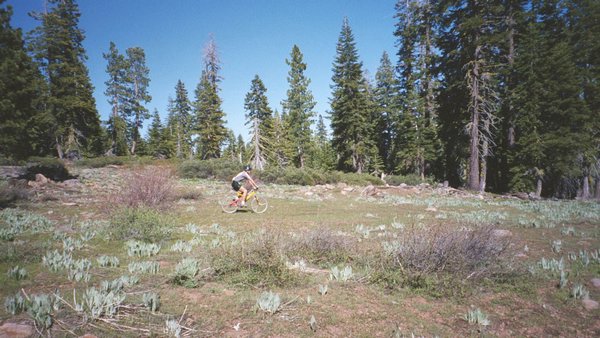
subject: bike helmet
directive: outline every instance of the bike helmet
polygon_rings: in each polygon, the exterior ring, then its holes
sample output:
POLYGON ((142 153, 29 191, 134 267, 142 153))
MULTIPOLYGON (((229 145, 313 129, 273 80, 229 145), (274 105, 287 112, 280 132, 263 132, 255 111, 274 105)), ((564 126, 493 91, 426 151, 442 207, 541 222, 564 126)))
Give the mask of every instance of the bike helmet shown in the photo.
POLYGON ((244 171, 251 171, 252 169, 250 165, 245 165, 244 167, 244 171))

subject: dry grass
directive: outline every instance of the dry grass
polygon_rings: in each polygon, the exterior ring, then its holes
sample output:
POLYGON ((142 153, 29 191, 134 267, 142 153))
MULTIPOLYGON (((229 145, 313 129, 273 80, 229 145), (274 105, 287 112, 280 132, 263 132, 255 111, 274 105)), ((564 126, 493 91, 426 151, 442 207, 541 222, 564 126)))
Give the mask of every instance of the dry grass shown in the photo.
POLYGON ((486 276, 497 269, 506 260, 509 241, 494 234, 494 227, 486 226, 474 229, 450 229, 439 226, 421 228, 416 226, 407 229, 398 239, 392 254, 395 265, 409 271, 420 274, 443 273, 449 273, 467 279, 474 279, 486 276))
POLYGON ((301 258, 315 264, 325 264, 330 265, 345 262, 352 255, 351 248, 355 247, 356 241, 352 238, 340 235, 329 229, 313 229, 296 234, 282 243, 282 249, 290 258, 295 259, 301 258))
POLYGON ((27 188, 27 186, 24 181, 11 180, 9 181, 0 181, 0 208, 6 207, 20 200, 29 200, 31 196, 31 192, 27 188))

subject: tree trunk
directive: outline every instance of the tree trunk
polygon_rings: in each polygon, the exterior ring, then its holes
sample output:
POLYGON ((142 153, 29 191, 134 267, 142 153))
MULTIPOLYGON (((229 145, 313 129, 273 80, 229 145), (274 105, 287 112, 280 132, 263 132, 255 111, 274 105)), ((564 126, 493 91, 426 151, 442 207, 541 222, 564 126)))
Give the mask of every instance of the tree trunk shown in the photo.
POLYGON ((57 154, 60 159, 63 159, 64 155, 61 144, 60 143, 58 137, 56 137, 56 146, 57 154))
MULTIPOLYGON (((516 25, 513 12, 514 8, 510 7, 507 22, 509 28, 507 37, 508 41, 508 49, 509 49, 507 57, 511 71, 514 65, 515 55, 515 44, 514 40, 515 32, 515 25, 516 25)), ((515 124, 513 112, 514 107, 509 97, 509 114, 508 141, 508 145, 512 148, 515 144, 515 124)), ((509 87, 512 83, 512 75, 509 74, 509 87)), ((514 88, 510 88, 511 91, 514 88)))
POLYGON ((478 99, 479 95, 478 80, 479 82, 479 66, 477 62, 475 62, 470 76, 472 76, 471 94, 471 104, 470 137, 470 147, 469 170, 468 188, 472 190, 479 190, 480 181, 479 148, 479 132, 480 112, 478 99))
POLYGON ((589 200, 591 197, 590 190, 590 186, 589 181, 590 183, 591 177, 589 176, 584 176, 583 179, 582 189, 582 193, 581 198, 585 200, 589 200))
POLYGON ((596 177, 595 180, 595 198, 598 200, 600 200, 600 177, 596 177))
POLYGON ((535 196, 539 198, 540 196, 541 198, 542 188, 542 178, 538 176, 536 184, 536 189, 535 196))

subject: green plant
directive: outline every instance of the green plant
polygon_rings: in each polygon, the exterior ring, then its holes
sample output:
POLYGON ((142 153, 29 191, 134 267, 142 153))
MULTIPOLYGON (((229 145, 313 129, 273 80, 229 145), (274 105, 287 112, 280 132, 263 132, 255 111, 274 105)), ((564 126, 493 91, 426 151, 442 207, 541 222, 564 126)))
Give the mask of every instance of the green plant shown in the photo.
POLYGON ((70 252, 72 252, 76 249, 78 250, 82 248, 83 248, 84 244, 81 240, 77 239, 73 239, 72 237, 66 237, 66 238, 62 240, 63 246, 63 250, 70 252))
POLYGON ((397 186, 404 183, 404 184, 412 186, 416 186, 420 184, 425 183, 432 185, 436 183, 434 178, 428 177, 422 180, 420 176, 415 174, 410 174, 406 175, 389 175, 385 177, 384 181, 388 184, 393 186, 397 186))
POLYGON ((22 312, 26 310, 26 304, 24 299, 19 292, 14 296, 10 296, 5 298, 4 307, 7 313, 9 313, 13 315, 15 315, 22 312))
POLYGON ((156 274, 159 272, 160 268, 160 264, 157 262, 148 261, 145 261, 141 262, 132 262, 128 264, 128 271, 131 273, 145 273, 156 274))
POLYGON ((478 307, 477 309, 473 310, 469 310, 468 312, 464 317, 466 321, 470 324, 476 324, 484 326, 490 325, 490 321, 488 319, 486 314, 482 312, 478 307))
POLYGON ((573 289, 571 291, 571 296, 575 299, 588 299, 589 297, 589 292, 583 285, 578 283, 574 285, 573 289))
POLYGON ((153 243, 146 243, 134 240, 130 240, 126 242, 127 251, 129 256, 136 256, 141 257, 145 256, 150 257, 158 254, 161 248, 161 246, 157 244, 153 243))
POLYGON ((281 305, 281 299, 279 295, 270 291, 266 292, 265 290, 260 296, 257 300, 257 305, 259 309, 270 314, 274 314, 280 309, 281 305))
POLYGON ((192 244, 188 242, 185 242, 180 240, 171 246, 171 251, 178 252, 187 252, 187 253, 191 252, 192 248, 192 244))
POLYGON ((556 253, 560 253, 562 244, 562 241, 560 240, 554 240, 552 243, 552 251, 556 253))
POLYGON ((568 272, 565 272, 563 269, 562 271, 561 269, 560 274, 559 288, 562 289, 566 287, 568 283, 568 278, 567 280, 568 274, 568 272))
POLYGON ((21 280, 27 278, 27 272, 25 268, 19 267, 18 265, 8 270, 7 274, 8 276, 17 280, 21 280))
POLYGON ((144 306, 150 309, 152 313, 157 312, 160 306, 160 295, 156 293, 152 292, 148 292, 150 293, 144 293, 142 299, 143 297, 143 302, 144 306))
POLYGON ((48 267, 51 271, 55 272, 64 269, 70 268, 73 262, 73 259, 70 253, 64 252, 60 253, 56 250, 52 251, 53 252, 48 252, 43 258, 42 264, 48 267))
POLYGON ((118 258, 114 256, 109 256, 103 255, 99 257, 98 256, 97 261, 100 267, 119 267, 120 263, 118 258))
POLYGON ((341 269, 336 266, 335 266, 330 269, 329 279, 332 280, 340 281, 344 282, 348 281, 353 278, 352 266, 346 266, 345 268, 341 269))
POLYGON ((88 282, 92 276, 88 273, 92 265, 88 259, 84 258, 79 260, 73 261, 69 268, 68 275, 68 280, 73 280, 77 282, 82 281, 88 282))
POLYGON ((191 288, 197 287, 198 283, 195 279, 199 271, 199 266, 198 261, 192 258, 185 258, 177 264, 175 270, 175 274, 173 278, 173 282, 178 285, 182 285, 186 287, 191 288))
POLYGON ((319 285, 318 290, 319 294, 322 296, 326 295, 328 291, 328 285, 326 284, 324 285, 319 285))
POLYGON ((31 297, 31 301, 27 303, 26 307, 26 311, 35 322, 36 324, 44 329, 48 329, 52 326, 53 322, 52 315, 54 309, 56 311, 60 309, 60 304, 57 299, 52 296, 45 294, 40 294, 38 295, 34 295, 31 297))
POLYGON ((50 179, 57 181, 62 181, 73 178, 73 177, 68 171, 64 164, 64 162, 58 159, 54 158, 30 158, 27 163, 23 177, 28 180, 35 180, 36 174, 41 174, 50 179))
POLYGON ((229 180, 242 169, 236 161, 232 161, 228 159, 223 158, 221 159, 199 160, 191 160, 182 162, 178 168, 179 175, 184 178, 208 178, 224 180, 229 180))
POLYGON ((84 304, 81 306, 86 313, 88 315, 93 319, 99 318, 103 316, 110 317, 114 316, 125 299, 125 295, 121 292, 113 292, 115 291, 104 292, 93 287, 86 289, 83 298, 84 304))
POLYGON ((149 242, 155 242, 169 239, 174 225, 171 218, 153 209, 141 208, 125 208, 119 210, 112 215, 110 222, 110 230, 117 239, 123 240, 132 239, 149 242))

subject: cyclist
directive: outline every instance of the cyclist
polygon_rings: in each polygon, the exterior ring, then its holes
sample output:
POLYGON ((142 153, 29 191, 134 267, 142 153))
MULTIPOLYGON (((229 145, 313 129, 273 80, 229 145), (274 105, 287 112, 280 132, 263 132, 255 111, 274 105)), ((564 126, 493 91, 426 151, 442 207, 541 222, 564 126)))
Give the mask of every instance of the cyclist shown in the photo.
POLYGON ((248 190, 244 186, 245 181, 247 181, 251 184, 254 189, 259 189, 255 182, 251 177, 249 173, 252 169, 250 165, 245 165, 243 171, 238 174, 233 178, 231 183, 232 187, 236 192, 241 191, 242 192, 241 201, 241 207, 245 207, 245 201, 248 190))

